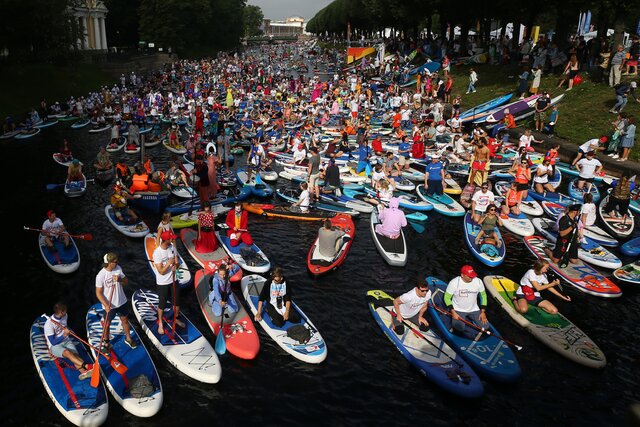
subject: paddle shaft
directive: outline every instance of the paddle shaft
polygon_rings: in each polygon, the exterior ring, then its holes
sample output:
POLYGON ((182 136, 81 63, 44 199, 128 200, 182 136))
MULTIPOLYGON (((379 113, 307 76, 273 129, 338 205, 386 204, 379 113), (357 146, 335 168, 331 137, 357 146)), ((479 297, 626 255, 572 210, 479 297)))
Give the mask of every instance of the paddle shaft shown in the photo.
MULTIPOLYGON (((435 345, 432 341, 427 338, 419 331, 415 329, 408 323, 403 319, 401 322, 411 330, 415 335, 420 337, 423 339, 435 348, 439 348, 439 346, 435 345)), ((442 352, 442 354, 452 361, 457 364, 461 369, 464 365, 452 358, 446 353, 442 352)), ((397 314, 384 306, 380 306, 384 309, 392 316, 397 319, 397 314)))
MULTIPOLYGON (((513 343, 506 339, 498 335, 493 334, 490 330, 479 327, 473 323, 466 320, 461 317, 459 320, 480 332, 497 338, 520 351, 523 347, 514 343, 513 343)), ((451 312, 447 310, 444 310, 431 302, 430 305, 440 312, 453 318, 453 316, 451 312)))
MULTIPOLYGON (((84 344, 93 349, 107 359, 111 364, 114 369, 118 372, 122 374, 126 372, 127 370, 126 366, 120 362, 114 360, 108 355, 102 352, 100 349, 86 341, 76 334, 71 330, 67 328, 70 334, 84 344)), ((63 325, 52 318, 43 314, 44 317, 50 320, 59 326, 65 328, 63 325)))
MULTIPOLYGON (((102 348, 105 336, 109 328, 109 313, 111 309, 112 298, 115 290, 116 284, 114 280, 108 300, 108 308, 107 306, 105 321, 103 325, 103 329, 100 341, 99 342, 99 348, 102 348)), ((95 369, 99 366, 99 359, 101 352, 99 354, 98 352, 94 361, 94 370, 92 374, 91 381, 91 386, 95 388, 98 386, 99 380, 99 369, 95 369)))
MULTIPOLYGON (((71 234, 65 231, 64 234, 66 234, 72 237, 80 238, 86 240, 92 240, 93 238, 92 234, 88 233, 75 235, 76 234, 71 234)), ((46 230, 27 227, 28 226, 23 226, 24 230, 35 231, 42 232, 46 233, 46 230)))
MULTIPOLYGON (((577 223, 577 219, 573 221, 572 227, 573 228, 569 242, 564 252, 563 253, 562 257, 559 261, 558 265, 560 268, 564 268, 568 265, 569 261, 569 257, 570 249, 575 239, 575 235, 578 229, 577 223)), ((560 231, 558 231, 558 239, 562 238, 560 235, 560 231)))

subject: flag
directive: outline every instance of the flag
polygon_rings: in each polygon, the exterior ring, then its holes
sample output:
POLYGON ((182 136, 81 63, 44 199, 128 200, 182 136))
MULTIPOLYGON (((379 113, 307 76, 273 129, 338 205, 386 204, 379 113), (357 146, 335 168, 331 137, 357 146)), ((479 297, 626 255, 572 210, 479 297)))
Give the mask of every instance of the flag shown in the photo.
POLYGON ((376 52, 376 49, 373 47, 347 47, 347 65, 355 61, 364 57, 372 54, 376 52))
POLYGON ((583 25, 583 29, 582 33, 583 35, 589 32, 591 23, 592 14, 590 10, 586 12, 586 14, 583 25))

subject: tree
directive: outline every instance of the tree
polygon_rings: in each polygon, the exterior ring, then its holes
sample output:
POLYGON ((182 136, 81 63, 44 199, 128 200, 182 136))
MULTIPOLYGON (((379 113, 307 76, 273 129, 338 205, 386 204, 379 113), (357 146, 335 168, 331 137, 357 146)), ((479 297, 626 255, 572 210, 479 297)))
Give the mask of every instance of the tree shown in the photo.
POLYGON ((139 0, 104 0, 105 5, 109 11, 105 23, 107 37, 109 41, 109 45, 116 46, 137 46, 139 39, 138 27, 139 25, 139 18, 138 11, 141 1, 139 0))
POLYGON ((260 7, 253 5, 248 5, 244 7, 243 18, 244 36, 254 36, 262 34, 259 27, 263 24, 264 15, 260 7))

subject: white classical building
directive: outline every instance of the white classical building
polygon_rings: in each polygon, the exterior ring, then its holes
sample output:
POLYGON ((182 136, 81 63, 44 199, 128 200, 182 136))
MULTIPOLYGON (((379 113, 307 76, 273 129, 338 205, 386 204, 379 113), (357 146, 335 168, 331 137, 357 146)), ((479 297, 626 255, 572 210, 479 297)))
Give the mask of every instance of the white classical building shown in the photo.
POLYGON ((73 7, 73 14, 79 20, 80 27, 84 29, 84 35, 78 41, 78 48, 82 50, 107 50, 108 46, 105 28, 105 21, 108 10, 102 1, 96 0, 86 0, 82 6, 73 7))

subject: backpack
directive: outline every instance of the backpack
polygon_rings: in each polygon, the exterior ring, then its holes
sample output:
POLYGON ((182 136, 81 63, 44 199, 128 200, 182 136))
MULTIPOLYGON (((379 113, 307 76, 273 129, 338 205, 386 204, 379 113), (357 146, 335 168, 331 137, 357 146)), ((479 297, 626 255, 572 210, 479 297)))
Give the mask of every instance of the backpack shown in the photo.
POLYGON ((310 340, 311 336, 311 332, 308 328, 303 325, 298 324, 291 327, 287 329, 287 337, 291 338, 297 341, 301 344, 306 344, 310 340))

